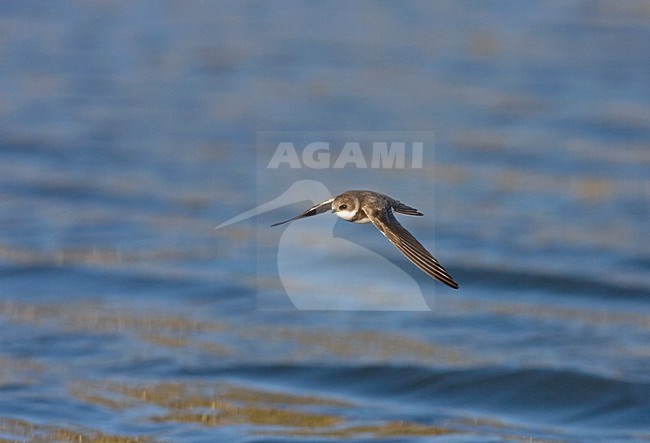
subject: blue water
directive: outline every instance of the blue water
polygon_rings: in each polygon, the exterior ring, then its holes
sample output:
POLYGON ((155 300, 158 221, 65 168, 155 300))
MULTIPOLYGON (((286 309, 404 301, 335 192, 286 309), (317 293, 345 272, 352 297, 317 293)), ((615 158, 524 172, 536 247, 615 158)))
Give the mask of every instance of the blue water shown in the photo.
MULTIPOLYGON (((0 2, 0 437, 10 441, 273 441, 376 441, 507 442, 650 441, 650 417, 650 11, 645 2, 421 2, 393 3, 57 2, 0 2), (386 173, 364 184, 423 210, 428 217, 403 221, 425 245, 435 245, 436 255, 462 287, 451 291, 408 266, 371 227, 337 224, 334 232, 390 257, 418 282, 431 312, 299 311, 286 302, 280 309, 260 309, 260 300, 278 292, 277 279, 262 285, 279 231, 266 235, 266 227, 305 208, 298 204, 215 231, 214 226, 255 206, 264 186, 256 172, 258 131, 435 131, 435 157, 420 170, 386 173)), ((323 238, 313 252, 298 245, 290 253, 316 264, 308 280, 335 281, 334 264, 347 263, 366 272, 368 265, 352 257, 340 258, 323 238)), ((361 185, 341 172, 335 193, 361 185)), ((318 223, 299 225, 307 238, 322 238, 318 223)))

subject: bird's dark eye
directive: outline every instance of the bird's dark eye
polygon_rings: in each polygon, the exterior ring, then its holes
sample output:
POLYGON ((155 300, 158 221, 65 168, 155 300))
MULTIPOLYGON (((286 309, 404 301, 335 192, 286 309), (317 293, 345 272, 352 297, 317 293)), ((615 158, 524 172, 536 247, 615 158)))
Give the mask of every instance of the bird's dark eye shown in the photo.
POLYGON ((347 205, 343 204, 344 205, 340 205, 339 208, 340 210, 344 210, 347 209, 347 205))

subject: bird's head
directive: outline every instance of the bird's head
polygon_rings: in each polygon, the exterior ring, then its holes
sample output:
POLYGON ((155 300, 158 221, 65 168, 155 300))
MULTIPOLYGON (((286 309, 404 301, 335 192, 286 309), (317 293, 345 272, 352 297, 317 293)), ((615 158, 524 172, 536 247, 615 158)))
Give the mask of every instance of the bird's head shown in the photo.
POLYGON ((332 213, 341 218, 348 221, 352 220, 357 213, 359 209, 359 200, 356 198, 348 194, 341 194, 334 199, 332 203, 332 213))

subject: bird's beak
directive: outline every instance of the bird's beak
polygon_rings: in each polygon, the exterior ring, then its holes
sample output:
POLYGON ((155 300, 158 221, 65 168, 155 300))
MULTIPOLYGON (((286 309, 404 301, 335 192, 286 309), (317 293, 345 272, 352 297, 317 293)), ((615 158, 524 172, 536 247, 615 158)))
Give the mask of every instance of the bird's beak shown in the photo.
POLYGON ((334 213, 336 212, 336 209, 334 208, 332 208, 331 212, 334 213))

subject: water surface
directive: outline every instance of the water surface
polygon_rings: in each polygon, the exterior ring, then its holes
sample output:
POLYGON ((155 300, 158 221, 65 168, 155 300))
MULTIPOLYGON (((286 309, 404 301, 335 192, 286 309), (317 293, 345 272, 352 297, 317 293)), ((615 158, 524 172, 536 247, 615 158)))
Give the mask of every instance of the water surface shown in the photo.
MULTIPOLYGON (((347 440, 471 442, 504 441, 650 441, 650 250, 648 246, 650 210, 650 10, 644 2, 477 3, 473 2, 313 4, 142 2, 85 3, 24 1, 0 3, 0 313, 0 438, 10 441, 320 441, 347 440), (403 220, 436 254, 462 287, 451 291, 413 272, 433 311, 428 312, 312 312, 258 309, 259 291, 278 291, 257 286, 257 228, 293 215, 296 205, 215 232, 214 226, 257 204, 256 137, 261 130, 435 130, 435 163, 367 185, 426 210, 427 218, 403 220)), ((376 231, 338 222, 337 232, 401 260, 376 231)), ((337 278, 327 274, 335 255, 316 255, 318 278, 337 278)), ((303 224, 306 235, 319 236, 317 225, 303 224)))

